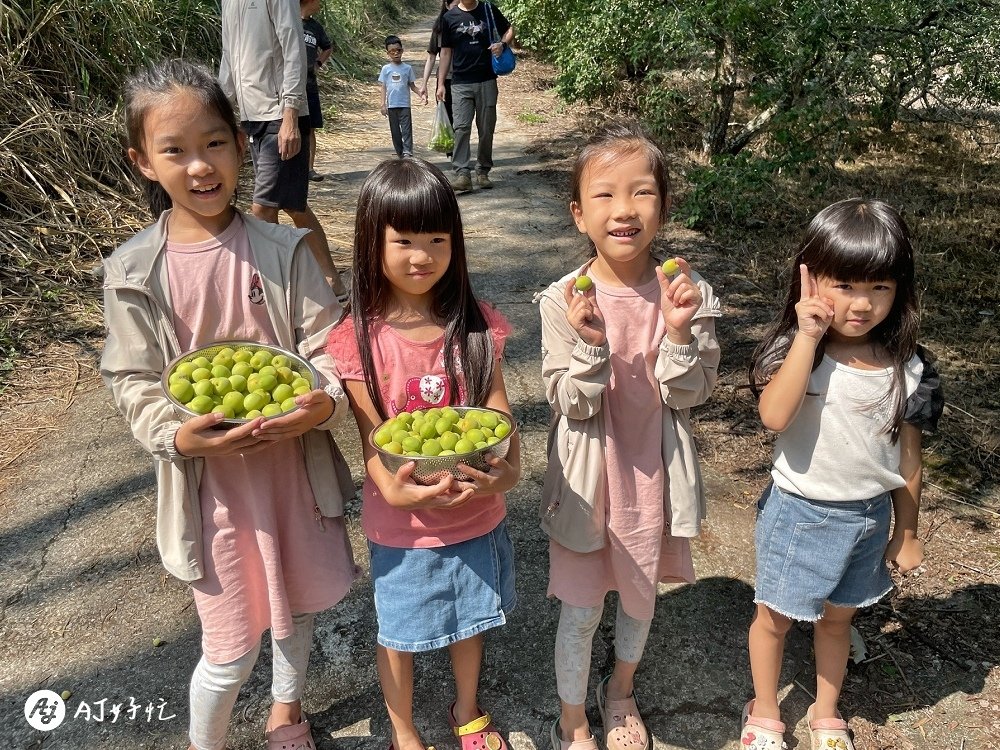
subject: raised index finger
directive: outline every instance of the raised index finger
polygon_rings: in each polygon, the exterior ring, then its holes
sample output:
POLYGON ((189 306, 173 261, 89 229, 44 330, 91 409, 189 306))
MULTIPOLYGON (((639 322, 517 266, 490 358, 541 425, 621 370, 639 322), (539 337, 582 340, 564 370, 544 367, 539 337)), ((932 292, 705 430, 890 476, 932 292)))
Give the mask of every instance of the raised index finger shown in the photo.
POLYGON ((814 283, 806 263, 799 266, 800 270, 800 301, 804 301, 815 295, 815 292, 813 288, 814 283))

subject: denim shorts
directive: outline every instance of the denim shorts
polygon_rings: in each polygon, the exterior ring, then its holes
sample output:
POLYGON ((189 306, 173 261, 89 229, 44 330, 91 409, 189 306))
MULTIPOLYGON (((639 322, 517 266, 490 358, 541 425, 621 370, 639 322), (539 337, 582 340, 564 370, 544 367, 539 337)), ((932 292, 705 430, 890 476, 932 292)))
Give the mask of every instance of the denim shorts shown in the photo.
POLYGON ((755 537, 757 574, 754 601, 794 620, 815 621, 822 617, 825 603, 842 607, 860 608, 874 604, 892 590, 892 582, 884 555, 888 541, 892 511, 890 494, 885 493, 869 500, 827 502, 811 500, 783 490, 773 483, 758 502, 758 516, 755 537))
POLYGON ((412 549, 388 547, 368 541, 378 624, 377 640, 380 645, 397 651, 419 652, 437 649, 505 623, 507 616, 516 606, 515 577, 512 543, 504 520, 493 531, 471 540, 441 547, 412 549))

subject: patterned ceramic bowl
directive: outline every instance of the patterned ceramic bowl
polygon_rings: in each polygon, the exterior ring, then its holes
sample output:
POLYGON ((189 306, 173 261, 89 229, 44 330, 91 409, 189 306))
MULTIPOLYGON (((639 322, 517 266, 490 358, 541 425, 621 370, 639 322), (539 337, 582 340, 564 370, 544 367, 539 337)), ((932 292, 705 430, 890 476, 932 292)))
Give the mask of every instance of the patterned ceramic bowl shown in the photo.
MULTIPOLYGON (((166 397, 184 414, 193 417, 202 413, 190 408, 191 399, 184 403, 172 392, 170 379, 180 365, 193 362, 203 356, 211 362, 222 351, 228 349, 235 353, 248 353, 252 355, 249 363, 255 373, 258 368, 253 366, 252 356, 259 352, 266 352, 271 358, 280 355, 288 359, 287 367, 291 370, 294 378, 301 378, 307 381, 310 390, 316 388, 319 381, 318 373, 310 362, 296 353, 284 349, 280 347, 242 340, 216 341, 209 345, 185 353, 173 359, 166 367, 161 378, 161 384, 166 397)), ((218 424, 222 427, 233 427, 247 423, 250 419, 238 417, 227 417, 218 424)), ((292 406, 281 413, 287 413, 297 408, 292 406)), ((218 396, 213 392, 213 400, 218 396)), ((245 359, 246 354, 239 355, 245 359)))
POLYGON ((499 410, 481 407, 448 406, 459 414, 460 419, 464 419, 472 412, 482 412, 494 415, 498 423, 504 423, 509 431, 495 443, 469 452, 444 455, 407 455, 395 453, 385 449, 376 443, 376 435, 390 422, 395 421, 398 417, 383 423, 373 430, 368 439, 373 448, 377 451, 383 464, 389 472, 394 473, 411 459, 416 465, 412 475, 415 482, 422 485, 433 485, 449 474, 462 482, 471 479, 457 467, 462 463, 487 473, 491 468, 484 458, 485 454, 489 453, 500 458, 505 458, 509 451, 511 439, 517 432, 517 426, 511 415, 499 410))

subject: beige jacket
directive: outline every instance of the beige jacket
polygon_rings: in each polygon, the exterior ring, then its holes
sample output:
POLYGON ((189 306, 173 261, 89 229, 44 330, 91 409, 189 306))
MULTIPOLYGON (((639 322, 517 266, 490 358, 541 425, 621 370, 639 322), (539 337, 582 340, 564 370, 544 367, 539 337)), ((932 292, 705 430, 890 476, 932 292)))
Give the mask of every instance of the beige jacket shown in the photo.
MULTIPOLYGON (((118 248, 104 263, 104 303, 107 334, 100 372, 136 438, 153 457, 158 490, 156 538, 164 568, 181 580, 194 581, 204 575, 199 485, 205 460, 178 455, 174 440, 183 415, 164 396, 160 380, 163 369, 181 351, 174 331, 165 256, 167 210, 155 223, 118 248)), ((354 487, 348 467, 329 430, 350 410, 331 358, 325 352, 326 336, 343 312, 303 238, 305 232, 244 217, 254 259, 263 286, 268 312, 280 345, 311 359, 335 404, 333 417, 300 438, 307 472, 320 516, 342 516, 344 499, 353 495, 354 487)))
MULTIPOLYGON (((585 273, 588 264, 557 281, 536 297, 540 304, 542 328, 542 363, 546 397, 553 411, 547 444, 548 464, 543 483, 541 526, 553 540, 574 551, 584 553, 602 548, 605 543, 605 514, 607 483, 605 475, 605 423, 601 400, 611 374, 610 346, 594 347, 582 341, 566 319, 567 305, 563 290, 570 279, 585 273)), ((721 352, 715 334, 715 319, 721 316, 721 304, 708 284, 697 274, 693 275, 705 300, 693 319, 693 342, 684 346, 673 344, 666 337, 659 343, 654 375, 659 383, 663 421, 662 454, 668 476, 663 501, 671 519, 670 534, 681 537, 696 537, 707 511, 689 415, 690 408, 706 402, 715 385, 721 352)))
POLYGON ((285 108, 297 109, 299 117, 308 114, 306 94, 307 56, 300 11, 300 3, 296 0, 222 0, 220 9, 222 24, 221 38, 222 46, 219 81, 228 98, 236 105, 241 120, 259 122, 281 120, 285 108))

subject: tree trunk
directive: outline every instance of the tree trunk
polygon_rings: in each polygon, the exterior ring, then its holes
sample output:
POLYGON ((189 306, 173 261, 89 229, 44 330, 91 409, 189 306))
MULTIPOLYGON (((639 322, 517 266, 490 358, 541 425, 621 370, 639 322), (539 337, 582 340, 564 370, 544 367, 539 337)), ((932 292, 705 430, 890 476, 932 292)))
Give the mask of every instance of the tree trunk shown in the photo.
POLYGON ((727 35, 716 39, 715 70, 712 88, 715 95, 707 126, 703 134, 703 155, 710 157, 723 153, 725 149, 729 124, 736 93, 738 89, 735 49, 731 37, 727 35))

